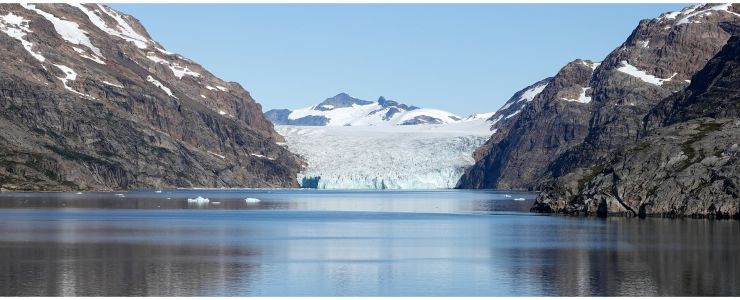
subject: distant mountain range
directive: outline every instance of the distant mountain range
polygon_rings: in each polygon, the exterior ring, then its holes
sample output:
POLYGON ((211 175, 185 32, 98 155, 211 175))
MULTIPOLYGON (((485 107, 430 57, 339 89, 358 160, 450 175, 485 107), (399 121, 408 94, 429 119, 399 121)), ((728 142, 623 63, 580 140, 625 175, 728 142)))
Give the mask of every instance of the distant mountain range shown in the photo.
MULTIPOLYGON (((293 110, 287 109, 274 109, 266 112, 265 116, 276 125, 323 126, 367 126, 400 125, 441 124, 448 124, 458 122, 464 119, 452 113, 443 110, 424 108, 403 104, 392 100, 388 100, 381 96, 376 102, 358 99, 343 92, 333 97, 328 98, 315 106, 293 110)), ((465 119, 471 120, 475 115, 465 119)))

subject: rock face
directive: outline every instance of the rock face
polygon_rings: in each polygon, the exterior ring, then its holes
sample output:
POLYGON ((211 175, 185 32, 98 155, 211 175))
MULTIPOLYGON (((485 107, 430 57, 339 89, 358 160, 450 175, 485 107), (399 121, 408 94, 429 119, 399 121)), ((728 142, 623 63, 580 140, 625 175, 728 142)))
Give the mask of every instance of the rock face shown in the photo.
POLYGON ((441 124, 457 123, 461 118, 451 113, 442 110, 421 108, 400 103, 392 100, 388 100, 381 96, 377 102, 368 101, 355 98, 345 93, 341 93, 333 97, 328 98, 317 105, 310 107, 292 110, 288 109, 274 109, 266 112, 265 116, 277 125, 316 126, 354 126, 403 125, 441 124))
POLYGON ((626 148, 613 151, 587 171, 572 172, 558 178, 542 192, 533 209, 537 211, 576 214, 662 216, 706 216, 724 218, 740 218, 740 98, 740 37, 732 37, 720 52, 700 71, 691 79, 691 83, 686 89, 663 100, 647 114, 640 140, 630 143, 626 148))
POLYGON ((725 4, 694 5, 679 12, 664 14, 655 19, 643 20, 622 45, 610 53, 600 64, 577 60, 566 65, 552 80, 548 86, 523 109, 507 130, 497 132, 486 145, 479 150, 478 161, 463 176, 458 187, 465 188, 533 189, 544 190, 560 178, 573 174, 587 173, 596 162, 640 136, 643 117, 663 99, 685 88, 691 76, 697 72, 717 53, 730 37, 722 24, 735 24, 740 20, 735 5, 725 4))
MULTIPOLYGON (((563 67, 531 101, 514 115, 507 115, 511 120, 501 124, 488 142, 481 148, 486 153, 482 155, 480 149, 477 153, 479 158, 475 165, 466 171, 458 184, 458 188, 485 188, 516 189, 526 187, 539 177, 552 158, 582 142, 587 133, 590 110, 591 93, 589 87, 594 70, 598 65, 590 61, 576 60, 563 67)), ((502 109, 510 109, 505 105, 502 109)))
POLYGON ((194 62, 166 50, 151 38, 136 19, 102 5, 38 4, 34 5, 0 4, 0 59, 3 63, 0 84, 0 188, 12 190, 108 190, 163 187, 297 187, 296 175, 302 162, 278 143, 284 141, 263 114, 261 108, 239 84, 222 81, 194 62))

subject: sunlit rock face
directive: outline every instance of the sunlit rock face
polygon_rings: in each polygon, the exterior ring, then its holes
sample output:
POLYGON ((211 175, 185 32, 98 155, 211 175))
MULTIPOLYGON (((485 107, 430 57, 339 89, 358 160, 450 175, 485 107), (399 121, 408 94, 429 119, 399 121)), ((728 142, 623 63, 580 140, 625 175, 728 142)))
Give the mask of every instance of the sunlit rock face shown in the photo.
POLYGON ((0 189, 21 190, 110 190, 163 187, 295 187, 301 161, 278 144, 283 140, 263 114, 260 106, 238 83, 223 81, 192 60, 168 51, 153 39, 136 19, 103 5, 89 4, 0 4, 0 96, 0 165, 0 189))
POLYGON ((593 163, 638 137, 644 116, 663 99, 684 89, 696 73, 718 52, 731 36, 723 24, 737 24, 740 18, 737 12, 738 6, 731 4, 705 4, 691 6, 679 12, 664 13, 656 18, 641 21, 629 37, 599 63, 578 59, 564 66, 550 82, 517 116, 507 130, 499 130, 478 152, 476 164, 467 171, 460 181, 461 188, 490 188, 543 189, 546 183, 577 169, 590 168, 593 163))

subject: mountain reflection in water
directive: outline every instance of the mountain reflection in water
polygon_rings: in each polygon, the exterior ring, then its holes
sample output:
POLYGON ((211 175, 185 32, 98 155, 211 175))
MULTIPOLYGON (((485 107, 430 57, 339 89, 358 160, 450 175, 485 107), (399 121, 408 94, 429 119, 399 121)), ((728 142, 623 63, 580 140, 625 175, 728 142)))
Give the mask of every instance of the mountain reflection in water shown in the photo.
POLYGON ((733 220, 586 218, 546 216, 526 213, 532 195, 490 191, 396 192, 300 191, 166 191, 162 193, 143 192, 127 193, 122 200, 111 194, 50 194, 0 193, 0 295, 69 296, 237 296, 260 295, 281 296, 304 295, 322 296, 343 295, 496 296, 515 295, 644 295, 740 295, 740 266, 740 223, 733 220), (190 208, 185 200, 200 195, 211 200, 208 205, 190 208), (258 203, 245 203, 247 196, 262 200, 258 203), (509 200, 522 196, 528 201, 509 200))

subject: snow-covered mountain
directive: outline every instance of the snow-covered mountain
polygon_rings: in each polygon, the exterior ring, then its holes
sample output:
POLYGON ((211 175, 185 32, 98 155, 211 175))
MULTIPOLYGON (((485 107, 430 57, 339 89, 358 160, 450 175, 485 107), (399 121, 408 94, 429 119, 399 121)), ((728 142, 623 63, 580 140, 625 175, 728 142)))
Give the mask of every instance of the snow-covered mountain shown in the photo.
POLYGON ((324 126, 371 126, 396 125, 443 124, 455 123, 463 119, 452 113, 443 110, 424 108, 402 104, 392 100, 388 100, 381 96, 376 102, 358 99, 343 92, 333 97, 327 99, 315 106, 293 110, 285 109, 276 109, 265 112, 265 116, 277 125, 324 126))
POLYGON ((475 152, 496 132, 506 131, 511 122, 526 105, 548 85, 550 78, 535 83, 517 92, 498 110, 494 112, 473 114, 464 118, 441 110, 420 108, 406 105, 380 97, 377 102, 361 100, 342 93, 326 100, 315 106, 296 110, 271 110, 264 114, 277 125, 276 129, 285 139, 289 150, 304 157, 308 166, 297 176, 301 186, 325 189, 442 189, 455 187, 466 168, 474 164, 476 157, 475 152))

